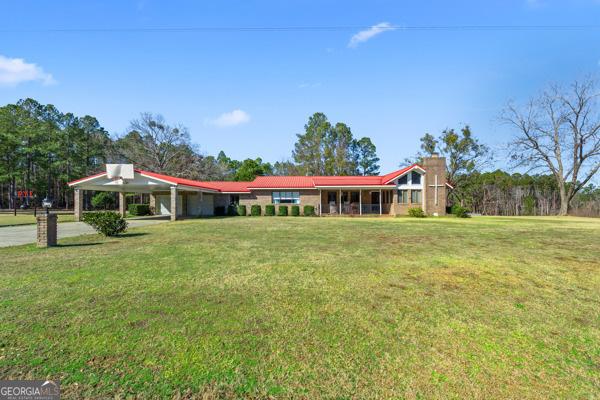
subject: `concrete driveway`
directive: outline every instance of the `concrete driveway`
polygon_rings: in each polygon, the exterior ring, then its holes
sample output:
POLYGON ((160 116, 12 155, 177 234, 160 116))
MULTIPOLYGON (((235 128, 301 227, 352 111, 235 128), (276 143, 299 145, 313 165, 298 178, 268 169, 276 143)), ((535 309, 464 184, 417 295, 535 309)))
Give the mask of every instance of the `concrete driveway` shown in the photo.
MULTIPOLYGON (((27 225, 0 227, 0 247, 4 247, 35 243, 36 239, 37 229, 36 225, 27 225)), ((63 238, 96 233, 89 225, 82 222, 67 222, 58 224, 58 240, 63 238)), ((169 217, 142 217, 127 219, 130 228, 145 226, 169 221, 169 217)))

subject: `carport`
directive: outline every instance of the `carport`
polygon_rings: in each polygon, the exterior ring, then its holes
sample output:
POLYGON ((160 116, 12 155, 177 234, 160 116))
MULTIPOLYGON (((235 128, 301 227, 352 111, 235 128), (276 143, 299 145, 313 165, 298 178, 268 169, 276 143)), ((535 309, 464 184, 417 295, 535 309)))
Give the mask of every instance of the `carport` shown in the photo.
POLYGON ((119 212, 122 216, 126 216, 126 193, 146 193, 150 195, 150 206, 156 215, 170 215, 171 221, 188 216, 212 215, 213 209, 213 194, 220 192, 216 189, 209 187, 202 182, 173 177, 136 169, 130 164, 107 164, 107 171, 70 182, 69 186, 74 188, 74 208, 75 220, 80 221, 83 210, 83 191, 87 190, 94 191, 100 191, 117 192, 119 199, 119 212))

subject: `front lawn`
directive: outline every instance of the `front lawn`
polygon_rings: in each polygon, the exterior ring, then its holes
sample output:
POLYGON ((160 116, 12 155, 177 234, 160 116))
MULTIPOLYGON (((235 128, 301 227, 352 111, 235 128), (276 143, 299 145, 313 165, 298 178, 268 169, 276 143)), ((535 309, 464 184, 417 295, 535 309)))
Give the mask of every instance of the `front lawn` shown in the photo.
POLYGON ((190 220, 132 229, 126 237, 106 239, 93 235, 59 241, 62 246, 42 251, 32 245, 0 249, 0 378, 61 379, 64 398, 129 396, 203 398, 486 398, 593 398, 600 393, 600 220, 567 218, 483 218, 461 219, 239 217, 190 220))

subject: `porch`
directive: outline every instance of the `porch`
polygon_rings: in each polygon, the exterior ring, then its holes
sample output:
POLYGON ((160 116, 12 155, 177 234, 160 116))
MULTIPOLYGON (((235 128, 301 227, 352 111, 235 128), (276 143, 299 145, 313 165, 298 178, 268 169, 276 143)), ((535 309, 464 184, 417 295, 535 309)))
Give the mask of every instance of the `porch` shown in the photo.
POLYGON ((321 202, 320 207, 321 215, 349 215, 353 216, 366 215, 386 215, 390 214, 393 202, 393 190, 387 189, 367 189, 343 188, 338 190, 322 189, 320 198, 321 202))

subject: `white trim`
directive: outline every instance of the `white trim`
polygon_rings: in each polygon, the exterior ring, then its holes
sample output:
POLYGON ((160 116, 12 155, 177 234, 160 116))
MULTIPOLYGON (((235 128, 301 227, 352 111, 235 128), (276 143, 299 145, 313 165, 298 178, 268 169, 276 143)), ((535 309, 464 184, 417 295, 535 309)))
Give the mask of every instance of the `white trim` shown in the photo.
POLYGON ((416 169, 420 170, 424 175, 426 172, 427 171, 418 165, 415 165, 410 168, 402 173, 401 173, 397 175, 385 182, 383 183, 386 184, 387 184, 393 181, 402 176, 406 175, 407 173, 412 171, 416 169))
MULTIPOLYGON (((296 190, 294 191, 301 190, 314 190, 318 188, 313 186, 314 187, 248 187, 249 190, 275 190, 273 191, 282 190, 296 190)), ((245 192, 243 193, 247 193, 249 192, 245 192)))
POLYGON ((316 188, 321 189, 328 189, 339 188, 351 190, 354 189, 358 190, 361 189, 369 190, 367 189, 393 189, 396 187, 392 185, 364 185, 358 186, 338 185, 336 186, 315 186, 316 188))
POLYGON ((165 183, 172 185, 177 186, 177 183, 159 178, 149 175, 143 174, 145 173, 137 172, 142 176, 150 179, 154 179, 159 181, 165 183))
POLYGON ((98 175, 86 178, 84 178, 75 182, 71 183, 68 184, 69 187, 75 186, 85 182, 86 182, 99 178, 104 177, 108 174, 105 172, 102 173, 98 175))
POLYGON ((188 190, 199 191, 203 191, 211 193, 222 193, 217 190, 200 187, 185 185, 179 185, 175 184, 173 185, 177 187, 181 190, 188 190))

